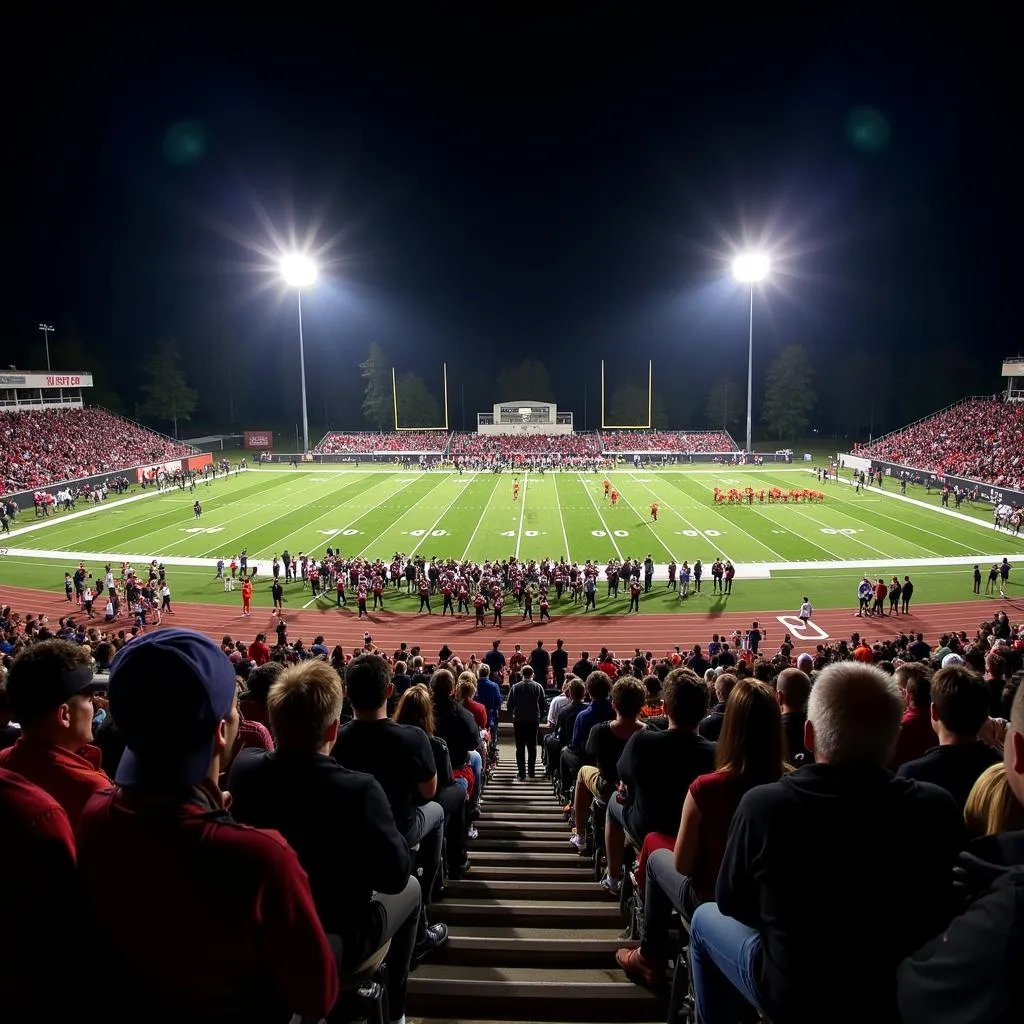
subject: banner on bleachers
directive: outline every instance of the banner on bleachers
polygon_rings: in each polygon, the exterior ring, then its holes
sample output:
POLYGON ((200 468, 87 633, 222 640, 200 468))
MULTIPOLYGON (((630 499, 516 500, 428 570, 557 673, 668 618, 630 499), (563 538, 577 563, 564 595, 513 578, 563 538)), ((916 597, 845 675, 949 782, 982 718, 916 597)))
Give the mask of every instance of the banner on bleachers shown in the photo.
POLYGON ((243 436, 243 444, 246 449, 253 449, 268 450, 273 448, 273 435, 272 431, 266 430, 246 430, 243 436))
POLYGON ((14 372, 0 373, 0 389, 44 389, 90 387, 94 386, 92 373, 83 372, 14 372))

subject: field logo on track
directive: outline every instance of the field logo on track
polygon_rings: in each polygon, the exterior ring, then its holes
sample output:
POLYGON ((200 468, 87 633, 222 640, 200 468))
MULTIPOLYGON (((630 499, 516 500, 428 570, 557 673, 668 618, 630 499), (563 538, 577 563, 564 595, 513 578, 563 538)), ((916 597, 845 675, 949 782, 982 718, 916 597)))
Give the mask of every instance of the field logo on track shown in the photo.
POLYGON ((829 635, 812 621, 804 622, 796 616, 777 616, 777 621, 796 639, 808 642, 817 641, 824 641, 830 639, 829 635))

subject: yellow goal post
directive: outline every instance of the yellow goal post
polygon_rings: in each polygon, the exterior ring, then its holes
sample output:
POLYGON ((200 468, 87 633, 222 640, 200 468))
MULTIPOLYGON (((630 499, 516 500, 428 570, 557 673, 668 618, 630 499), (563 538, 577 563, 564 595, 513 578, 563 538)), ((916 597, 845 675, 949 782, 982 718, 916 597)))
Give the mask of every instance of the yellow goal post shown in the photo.
POLYGON ((602 430, 608 429, 613 430, 642 430, 651 429, 652 425, 653 393, 653 360, 649 360, 648 383, 648 399, 647 403, 648 413, 647 422, 642 424, 610 424, 606 422, 606 398, 605 365, 604 360, 601 360, 600 368, 601 390, 601 424, 602 430))

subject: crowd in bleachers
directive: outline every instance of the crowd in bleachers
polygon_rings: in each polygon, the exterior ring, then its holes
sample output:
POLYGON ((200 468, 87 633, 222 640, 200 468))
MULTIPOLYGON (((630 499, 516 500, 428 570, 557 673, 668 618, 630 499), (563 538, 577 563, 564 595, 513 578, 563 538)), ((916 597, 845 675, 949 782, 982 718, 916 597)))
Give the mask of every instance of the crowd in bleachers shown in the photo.
POLYGON ((106 472, 181 458, 193 452, 191 448, 97 407, 16 412, 0 411, 0 493, 10 493, 106 472))
POLYGON ((117 980, 104 991, 104 1020, 271 1021, 300 1016, 351 1020, 346 981, 386 942, 391 1020, 403 1019, 408 969, 446 942, 446 928, 430 922, 430 904, 443 897, 445 880, 471 870, 471 843, 503 705, 514 721, 516 772, 524 784, 537 773, 538 725, 549 725, 541 752, 582 854, 603 848, 605 890, 630 889, 640 922, 641 946, 618 951, 617 961, 633 978, 661 986, 672 951, 673 913, 689 946, 678 958, 703 1022, 737 1021, 753 1006, 775 1021, 830 1021, 1015 1021, 1023 1008, 1019 973, 1008 969, 1024 946, 1024 630, 1002 611, 975 631, 869 641, 858 633, 795 658, 789 634, 770 639, 761 626, 665 653, 569 652, 562 643, 504 652, 498 639, 481 657, 407 647, 380 651, 367 633, 358 651, 288 636, 210 639, 181 629, 115 634, 1 608, 0 613, 0 873, 18 881, 0 906, 0 991, 13 1020, 45 1004, 57 1019, 75 1005, 74 988, 53 985, 53 922, 75 919, 98 963, 117 963, 117 980), (173 692, 152 681, 174 676, 173 692))
POLYGON ((524 457, 551 457, 555 459, 575 457, 592 457, 598 453, 597 436, 591 433, 551 434, 520 434, 498 435, 467 433, 456 433, 453 438, 450 453, 451 457, 456 457, 507 462, 524 457))
POLYGON ((600 441, 604 452, 646 452, 653 451, 669 453, 724 453, 736 451, 736 443, 723 431, 664 431, 620 430, 600 433, 600 441))
POLYGON ((351 454, 368 455, 391 452, 410 452, 439 453, 444 449, 448 436, 445 431, 395 431, 397 432, 361 433, 343 433, 333 432, 326 435, 314 449, 314 453, 327 454, 351 454))
POLYGON ((856 449, 856 454, 931 472, 965 477, 998 486, 1018 488, 1024 485, 1024 403, 1012 403, 997 397, 988 399, 971 399, 912 425, 856 449))

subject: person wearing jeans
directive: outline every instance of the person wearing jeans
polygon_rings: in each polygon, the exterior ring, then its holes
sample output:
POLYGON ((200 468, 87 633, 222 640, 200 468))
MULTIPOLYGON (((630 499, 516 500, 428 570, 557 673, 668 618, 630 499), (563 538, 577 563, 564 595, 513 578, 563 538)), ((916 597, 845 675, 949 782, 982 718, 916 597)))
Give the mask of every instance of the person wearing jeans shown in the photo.
POLYGON ((518 781, 525 781, 528 773, 531 778, 535 777, 535 773, 539 723, 543 720, 545 699, 543 687, 533 678, 533 669, 529 666, 524 666, 521 680, 513 684, 509 692, 507 705, 512 714, 516 748, 517 776, 518 781))
MULTIPOLYGON (((722 914, 715 903, 704 903, 695 909, 690 924, 690 966, 696 1000, 698 1019, 704 1024, 734 1024, 744 1013, 745 1003, 760 1011, 760 999, 756 979, 759 972, 762 949, 761 936, 756 930, 722 914)), ((648 863, 649 874, 657 859, 656 855, 648 863)), ((679 896, 686 899, 681 887, 679 896)), ((690 880, 680 877, 685 883, 690 880)))

